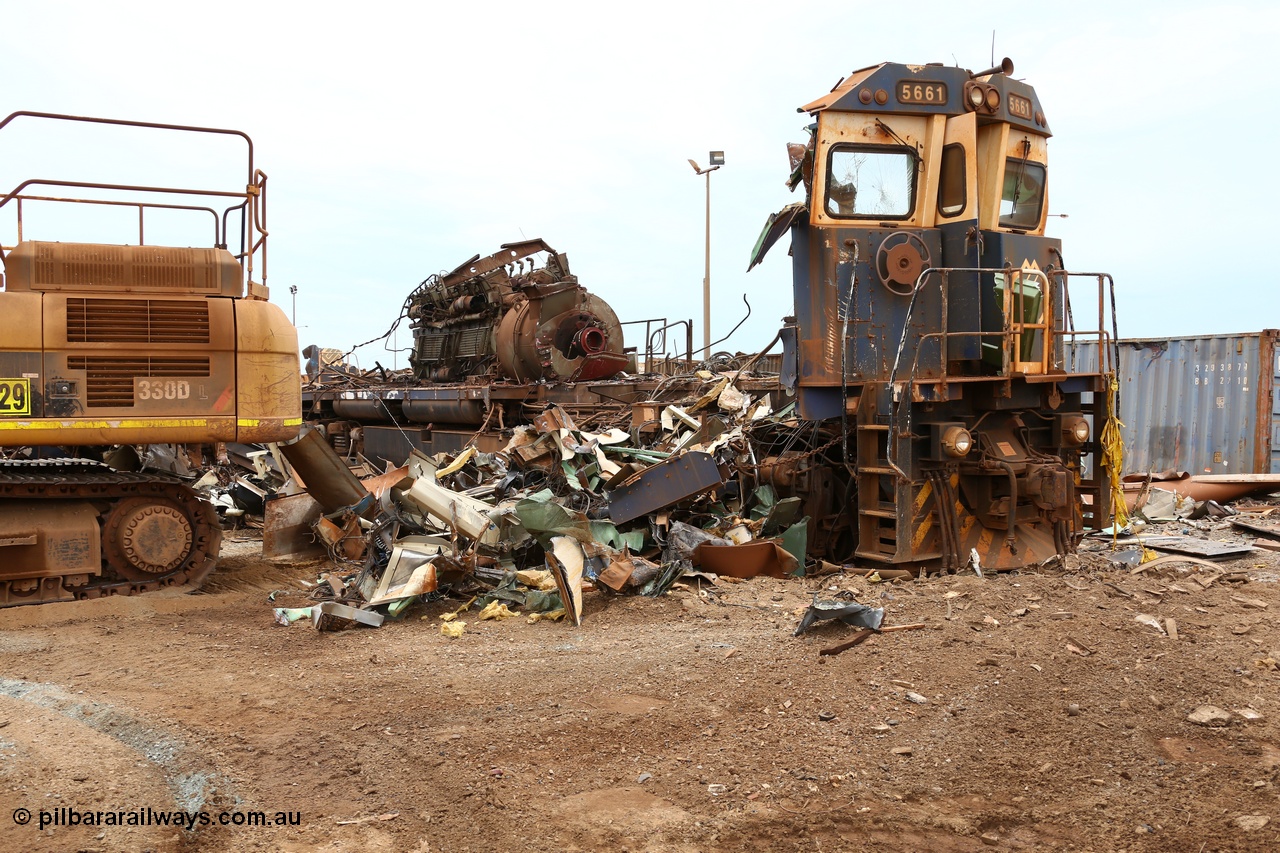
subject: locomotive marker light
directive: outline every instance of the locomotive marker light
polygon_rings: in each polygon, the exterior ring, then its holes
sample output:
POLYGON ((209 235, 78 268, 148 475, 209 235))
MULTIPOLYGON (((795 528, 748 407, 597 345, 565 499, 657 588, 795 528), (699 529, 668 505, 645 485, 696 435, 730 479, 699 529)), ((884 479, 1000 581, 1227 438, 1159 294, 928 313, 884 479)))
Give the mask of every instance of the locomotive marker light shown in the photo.
POLYGON ((1083 416, 1077 415, 1061 416, 1060 427, 1060 433, 1063 443, 1068 446, 1081 446, 1090 438, 1090 427, 1088 422, 1083 416))
POLYGON ((711 336, 710 251, 711 206, 710 199, 710 174, 724 165, 724 151, 709 151, 709 166, 704 170, 692 159, 687 160, 698 176, 706 175, 706 217, 705 262, 703 290, 703 333, 704 337, 703 360, 710 357, 711 336))
POLYGON ((971 434, 964 428, 959 426, 950 426, 943 432, 940 442, 942 449, 948 456, 957 457, 962 457, 967 455, 971 449, 973 443, 971 434))

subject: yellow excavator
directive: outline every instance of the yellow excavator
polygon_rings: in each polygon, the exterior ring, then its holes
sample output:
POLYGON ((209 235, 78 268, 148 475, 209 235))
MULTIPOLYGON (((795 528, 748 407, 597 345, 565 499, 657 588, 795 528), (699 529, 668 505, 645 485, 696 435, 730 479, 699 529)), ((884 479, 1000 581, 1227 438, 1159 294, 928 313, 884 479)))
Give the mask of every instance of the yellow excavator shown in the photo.
POLYGON ((138 593, 178 584, 200 585, 214 567, 223 535, 214 508, 181 480, 163 475, 116 470, 101 461, 103 450, 121 445, 279 442, 297 437, 302 420, 297 334, 283 310, 268 301, 266 282, 266 174, 254 167, 252 140, 241 131, 22 111, 3 119, 0 129, 40 122, 59 128, 87 124, 240 138, 247 148, 246 182, 232 189, 127 185, 44 179, 25 179, 0 199, 0 213, 17 222, 17 243, 0 247, 4 268, 0 297, 0 606, 138 593), (54 242, 23 238, 23 208, 59 204, 123 206, 137 212, 137 244, 54 242), (151 246, 144 240, 148 212, 212 222, 208 247, 151 246), (228 227, 239 229, 237 250, 228 250, 228 227))

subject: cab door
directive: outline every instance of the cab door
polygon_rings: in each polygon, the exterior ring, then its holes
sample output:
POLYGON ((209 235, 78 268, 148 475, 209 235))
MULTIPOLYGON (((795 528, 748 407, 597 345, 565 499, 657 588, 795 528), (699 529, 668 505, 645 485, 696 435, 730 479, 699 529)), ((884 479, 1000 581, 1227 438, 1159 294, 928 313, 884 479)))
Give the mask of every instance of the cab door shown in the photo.
MULTIPOLYGON (((976 113, 969 112, 946 120, 940 153, 934 216, 936 224, 941 233, 942 257, 938 266, 944 268, 972 268, 980 266, 979 246, 975 238, 980 206, 978 186, 978 155, 976 113)), ((939 285, 945 291, 949 362, 975 361, 981 358, 982 304, 979 274, 971 272, 948 272, 939 285)))

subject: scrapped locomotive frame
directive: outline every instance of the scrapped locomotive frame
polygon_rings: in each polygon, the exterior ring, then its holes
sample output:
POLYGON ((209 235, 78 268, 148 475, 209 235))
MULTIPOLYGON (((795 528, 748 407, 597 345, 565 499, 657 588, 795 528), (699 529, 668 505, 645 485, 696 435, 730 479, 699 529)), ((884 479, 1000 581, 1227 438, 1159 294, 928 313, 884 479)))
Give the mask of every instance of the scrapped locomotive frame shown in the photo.
POLYGON ((399 465, 413 452, 501 451, 510 433, 553 406, 598 435, 619 428, 629 431, 630 471, 577 468, 546 443, 512 447, 511 466, 556 482, 576 507, 606 518, 612 504, 635 526, 663 528, 679 516, 709 528, 747 509, 762 486, 800 505, 810 557, 898 569, 1019 568, 1071 552, 1087 530, 1105 528, 1111 521, 1110 468, 1098 435, 1110 418, 1115 319, 1111 278, 1066 269, 1059 240, 1045 236, 1048 125, 1034 89, 1013 78, 1007 61, 977 74, 956 67, 887 63, 859 70, 801 110, 813 117, 808 143, 790 146, 792 190, 803 187, 805 199, 770 217, 750 261, 753 268, 784 233, 791 236, 795 315, 784 320, 780 369, 752 371, 762 356, 675 362, 654 352, 653 336, 624 352, 614 314, 567 275, 567 260, 538 241, 526 241, 423 284, 405 304, 415 327, 413 375, 379 377, 329 370, 303 389, 305 411, 343 451, 399 465), (723 483, 688 493, 668 488, 672 501, 635 498, 645 468, 696 446, 727 468, 723 483), (1091 371, 1075 371, 1063 357, 1067 343, 1091 340, 1103 356, 1091 371), (537 269, 532 252, 548 256, 537 269))
POLYGON ((419 380, 459 381, 495 359, 503 377, 517 381, 576 381, 608 378, 626 367, 621 328, 610 306, 581 287, 570 273, 567 258, 537 239, 504 245, 501 251, 482 260, 478 255, 446 275, 429 278, 408 298, 406 312, 413 324, 414 345, 410 361, 419 380), (547 254, 546 263, 537 268, 531 256, 540 252, 547 254))
MULTIPOLYGON (((0 130, 20 119, 51 121, 62 127, 109 126, 243 139, 247 150, 246 183, 230 189, 125 185, 52 180, 26 180, 0 198, 0 208, 16 216, 18 243, 0 248, 5 273, 0 303, 0 606, 143 592, 177 584, 199 584, 213 568, 223 535, 215 509, 178 478, 115 469, 102 463, 103 451, 116 445, 281 441, 296 436, 301 424, 296 333, 281 309, 266 300, 266 175, 254 166, 252 141, 241 131, 18 111, 0 122, 0 130), (136 245, 34 241, 23 234, 25 207, 61 204, 123 206, 138 213, 136 245), (143 239, 147 212, 182 212, 212 225, 208 248, 157 246, 143 239), (228 251, 228 225, 239 214, 240 250, 228 251), (74 188, 71 198, 34 193, 74 188)), ((127 446, 109 458, 138 460, 127 446)))

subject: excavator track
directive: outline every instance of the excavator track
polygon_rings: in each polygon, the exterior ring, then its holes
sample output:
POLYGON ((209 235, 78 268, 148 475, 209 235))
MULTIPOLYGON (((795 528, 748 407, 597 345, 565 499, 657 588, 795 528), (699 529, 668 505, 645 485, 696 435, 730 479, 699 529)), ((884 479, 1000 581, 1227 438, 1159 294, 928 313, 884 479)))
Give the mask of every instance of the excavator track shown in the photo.
MULTIPOLYGON (((117 471, 101 463, 77 459, 0 461, 0 515, 24 513, 34 519, 49 517, 46 508, 74 507, 82 517, 97 516, 101 567, 96 573, 80 567, 63 573, 56 563, 25 573, 4 559, 9 548, 0 547, 0 607, 93 598, 108 595, 134 595, 170 586, 187 584, 197 588, 214 569, 223 535, 215 509, 180 480, 162 476, 117 471)), ((0 545, 34 545, 40 537, 33 533, 0 538, 0 545)))

